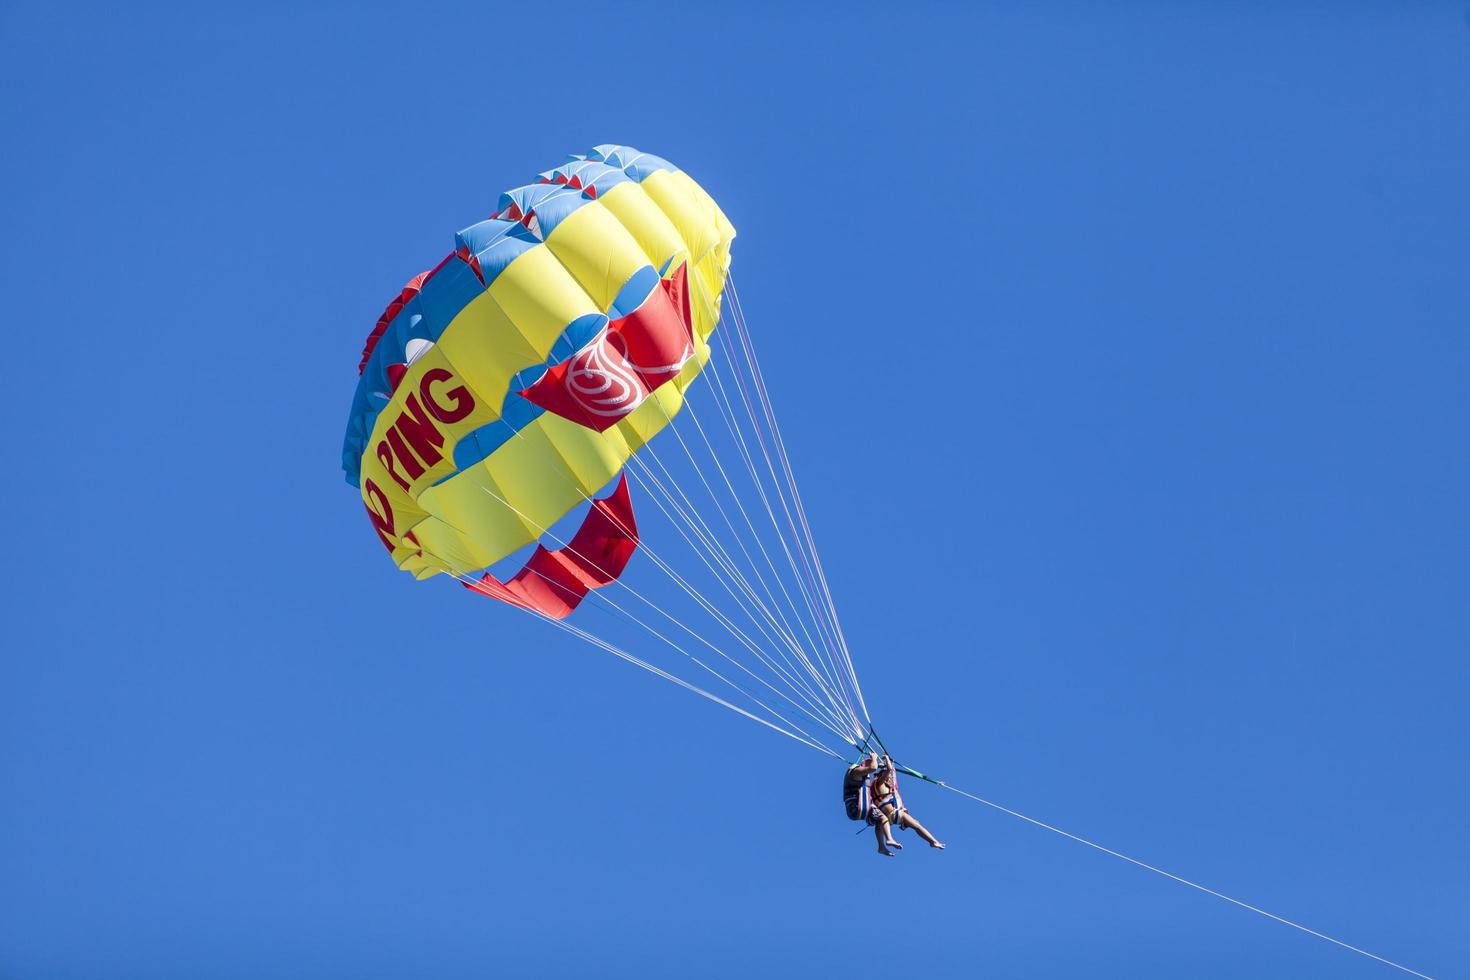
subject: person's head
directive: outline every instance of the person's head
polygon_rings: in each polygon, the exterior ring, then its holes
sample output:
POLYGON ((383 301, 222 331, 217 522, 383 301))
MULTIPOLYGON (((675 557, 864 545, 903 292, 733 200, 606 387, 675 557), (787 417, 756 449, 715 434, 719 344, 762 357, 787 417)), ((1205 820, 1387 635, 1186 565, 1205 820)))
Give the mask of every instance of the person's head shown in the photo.
POLYGON ((874 780, 874 785, 886 785, 890 778, 890 770, 884 766, 878 770, 873 778, 874 780))

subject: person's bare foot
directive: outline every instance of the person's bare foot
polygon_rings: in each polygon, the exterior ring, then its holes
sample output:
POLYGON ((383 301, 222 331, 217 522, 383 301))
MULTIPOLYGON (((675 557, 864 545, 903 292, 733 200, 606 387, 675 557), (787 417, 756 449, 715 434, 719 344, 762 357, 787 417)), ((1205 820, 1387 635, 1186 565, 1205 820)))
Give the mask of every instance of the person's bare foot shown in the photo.
POLYGON ((885 847, 880 845, 878 848, 878 851, 881 855, 891 857, 896 856, 893 852, 885 847))
POLYGON ((934 841, 930 843, 931 848, 938 849, 945 849, 945 845, 937 841, 934 841))
POLYGON ((888 839, 885 843, 887 847, 899 850, 903 850, 903 845, 892 839, 888 839))

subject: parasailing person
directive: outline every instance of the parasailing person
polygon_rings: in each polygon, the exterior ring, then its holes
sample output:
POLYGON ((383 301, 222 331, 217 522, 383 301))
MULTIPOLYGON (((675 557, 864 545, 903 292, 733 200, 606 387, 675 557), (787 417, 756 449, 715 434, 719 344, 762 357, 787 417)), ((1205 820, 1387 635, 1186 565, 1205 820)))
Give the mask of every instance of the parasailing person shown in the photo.
MULTIPOLYGON (((903 805, 897 787, 896 770, 891 760, 884 756, 881 765, 872 779, 870 790, 872 808, 887 826, 913 830, 933 848, 942 850, 946 846, 937 840, 903 805)), ((879 851, 891 856, 891 852, 885 851, 884 843, 902 850, 902 846, 893 840, 890 831, 888 839, 880 842, 879 851)))
POLYGON ((878 852, 884 856, 894 856, 894 851, 903 848, 892 836, 893 828, 913 830, 934 848, 943 850, 944 846, 903 805, 897 787, 895 764, 885 755, 880 759, 876 752, 871 752, 860 762, 849 767, 844 776, 843 791, 844 805, 850 820, 864 820, 874 828, 878 852))

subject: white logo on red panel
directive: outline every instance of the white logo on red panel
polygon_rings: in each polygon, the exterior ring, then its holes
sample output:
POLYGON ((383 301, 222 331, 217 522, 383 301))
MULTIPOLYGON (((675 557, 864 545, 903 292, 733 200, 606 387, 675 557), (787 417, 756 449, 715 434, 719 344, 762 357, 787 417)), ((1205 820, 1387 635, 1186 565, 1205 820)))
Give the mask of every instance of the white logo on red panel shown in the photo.
POLYGON ((565 381, 566 389, 582 408, 595 415, 603 417, 620 417, 636 409, 646 398, 647 390, 636 372, 640 371, 609 343, 609 335, 605 331, 569 361, 565 381))

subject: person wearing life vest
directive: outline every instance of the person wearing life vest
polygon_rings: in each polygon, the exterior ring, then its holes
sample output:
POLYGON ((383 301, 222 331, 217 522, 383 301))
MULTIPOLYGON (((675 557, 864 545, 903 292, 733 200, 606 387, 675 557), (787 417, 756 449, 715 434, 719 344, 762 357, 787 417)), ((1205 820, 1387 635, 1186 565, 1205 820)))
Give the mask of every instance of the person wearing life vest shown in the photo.
POLYGON ((853 820, 863 820, 874 827, 879 854, 893 856, 892 848, 901 849, 902 845, 893 840, 889 821, 883 811, 871 804, 868 782, 870 777, 881 768, 878 755, 874 752, 865 757, 860 763, 850 766, 844 775, 843 790, 844 805, 849 818, 853 820))
MULTIPOLYGON (((944 849, 945 845, 938 841, 904 806, 898 791, 896 771, 892 762, 885 756, 872 779, 869 791, 871 807, 884 822, 884 827, 896 827, 901 830, 912 829, 934 849, 944 849)), ((880 837, 878 850, 888 856, 893 856, 888 847, 903 848, 892 839, 890 830, 887 841, 880 837)))
POLYGON ((844 777, 843 791, 845 808, 850 819, 863 820, 874 827, 878 852, 884 856, 891 856, 903 847, 892 837, 892 828, 913 829, 934 848, 943 849, 943 845, 907 811, 898 793, 896 772, 891 761, 885 756, 880 760, 876 753, 870 753, 863 761, 848 768, 844 777))

